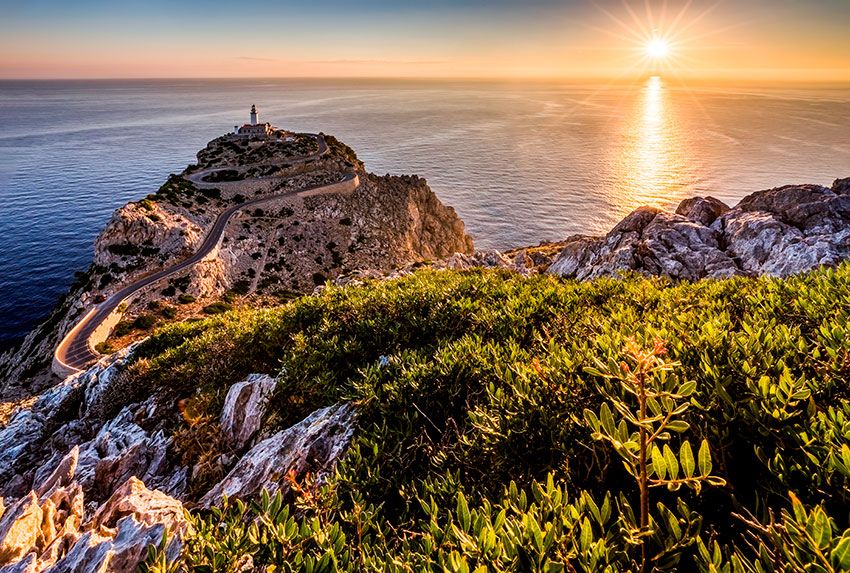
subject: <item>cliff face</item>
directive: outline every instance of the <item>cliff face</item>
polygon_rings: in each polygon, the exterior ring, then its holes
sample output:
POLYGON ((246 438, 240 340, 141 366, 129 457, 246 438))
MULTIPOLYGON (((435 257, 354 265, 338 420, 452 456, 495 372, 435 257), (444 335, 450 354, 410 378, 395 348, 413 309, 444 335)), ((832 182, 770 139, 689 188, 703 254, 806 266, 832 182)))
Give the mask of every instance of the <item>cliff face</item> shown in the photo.
POLYGON ((351 149, 329 136, 297 135, 282 131, 270 140, 253 140, 224 137, 211 141, 198 155, 198 163, 169 178, 156 193, 118 209, 96 241, 93 265, 50 319, 26 339, 21 348, 0 358, 0 375, 3 381, 2 396, 22 396, 27 386, 38 388, 50 384, 49 359, 57 343, 86 309, 139 278, 183 260, 198 250, 218 217, 230 207, 264 197, 280 197, 255 208, 247 207, 230 218, 217 247, 201 262, 146 289, 131 302, 117 335, 125 334, 138 326, 197 314, 226 295, 228 305, 238 299, 250 297, 255 304, 310 292, 318 285, 346 273, 365 269, 382 273, 407 264, 472 251, 472 243, 454 209, 445 206, 419 177, 379 177, 368 174, 351 149))

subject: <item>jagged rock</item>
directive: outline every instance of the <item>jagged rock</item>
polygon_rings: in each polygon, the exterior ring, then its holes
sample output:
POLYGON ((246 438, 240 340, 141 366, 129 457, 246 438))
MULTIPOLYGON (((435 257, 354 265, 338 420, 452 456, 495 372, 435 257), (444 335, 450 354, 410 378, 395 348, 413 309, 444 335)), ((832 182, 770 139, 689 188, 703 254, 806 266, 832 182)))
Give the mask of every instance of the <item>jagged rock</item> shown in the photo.
POLYGON ((36 486, 41 496, 34 491, 18 500, 0 520, 0 573, 15 572, 37 573, 48 569, 53 572, 134 572, 145 555, 148 546, 159 542, 167 531, 170 538, 167 553, 172 560, 178 554, 182 537, 188 526, 181 503, 159 491, 152 491, 135 477, 128 478, 97 511, 86 521, 83 490, 80 484, 73 481, 78 450, 74 449, 54 470, 46 481, 36 486))
POLYGON ((123 384, 120 375, 125 365, 139 343, 134 343, 110 355, 99 363, 103 365, 99 368, 89 368, 81 374, 85 395, 83 416, 101 418, 108 415, 118 409, 131 398, 123 384))
POLYGON ((66 553, 57 559, 50 570, 57 572, 98 572, 103 571, 133 573, 146 555, 147 546, 159 543, 166 531, 170 537, 167 553, 170 558, 174 559, 180 550, 181 538, 188 525, 185 520, 183 507, 180 502, 158 491, 151 491, 138 479, 130 477, 97 511, 88 524, 84 533, 68 548, 66 553))
POLYGON ((120 374, 135 346, 131 346, 103 359, 85 371, 70 378, 42 395, 31 408, 22 410, 14 415, 8 426, 0 431, 0 443, 8 442, 16 446, 0 453, 0 470, 16 477, 0 486, 0 492, 16 498, 39 484, 49 483, 53 478, 49 477, 59 463, 73 463, 75 479, 91 499, 101 500, 109 496, 115 488, 133 475, 171 495, 181 495, 186 486, 186 469, 177 467, 169 460, 167 453, 172 439, 162 428, 162 424, 175 414, 175 410, 161 411, 155 396, 140 403, 125 404, 139 393, 123 390, 124 380, 120 374))
POLYGON ((39 504, 38 497, 33 491, 8 508, 0 522, 0 566, 16 562, 22 558, 35 547, 43 537, 41 529, 43 517, 43 511, 39 504))
POLYGON ((259 374, 252 374, 245 379, 231 386, 227 394, 220 418, 222 430, 232 447, 238 450, 244 447, 260 428, 268 400, 276 385, 276 380, 267 375, 259 374))
POLYGON ((850 194, 850 178, 845 178, 843 179, 836 179, 833 184, 831 189, 835 194, 839 195, 843 195, 850 194))
POLYGON ((65 487, 71 483, 76 472, 79 459, 79 446, 74 446, 71 450, 59 463, 50 475, 46 478, 37 482, 41 484, 38 488, 37 492, 39 496, 47 496, 54 491, 59 488, 65 487))
POLYGON ((186 525, 182 504, 178 501, 157 490, 150 491, 141 480, 131 477, 120 487, 113 494, 98 510, 94 515, 90 524, 92 528, 115 527, 118 521, 126 516, 132 516, 139 523, 146 526, 161 524, 171 531, 182 532, 186 525))
POLYGON ((833 189, 812 185, 788 186, 750 194, 732 210, 714 198, 696 198, 682 201, 676 215, 645 207, 634 211, 603 238, 572 236, 547 272, 580 280, 615 275, 624 271, 636 271, 647 274, 668 276, 674 279, 694 280, 706 277, 719 278, 742 274, 762 274, 785 276, 825 265, 835 265, 850 257, 850 195, 842 194, 848 184, 839 179, 833 189))
POLYGON ((704 226, 709 226, 720 216, 730 210, 729 206, 714 197, 709 196, 707 197, 696 197, 683 200, 676 209, 676 214, 681 215, 689 220, 700 224, 704 226))
POLYGON ((199 502, 200 506, 208 507, 218 502, 224 497, 250 497, 265 488, 272 493, 288 487, 284 479, 290 470, 300 477, 306 472, 318 474, 329 471, 344 452, 353 434, 356 411, 352 404, 347 403, 332 406, 318 410, 300 422, 260 442, 247 452, 226 477, 209 491, 199 502))
POLYGON ((168 466, 166 457, 170 439, 160 431, 152 436, 145 434, 144 438, 133 441, 128 447, 117 453, 100 459, 95 467, 93 488, 99 492, 111 492, 116 486, 132 476, 137 476, 151 482, 164 475, 168 466))
POLYGON ((0 430, 0 482, 3 482, 2 490, 6 495, 15 494, 20 495, 21 491, 15 491, 23 486, 25 491, 29 486, 22 483, 24 471, 18 467, 20 461, 27 462, 37 454, 39 444, 49 436, 64 421, 74 415, 81 398, 81 384, 78 378, 70 378, 44 392, 29 408, 21 409, 14 414, 7 425, 0 430))
POLYGON ((31 553, 26 555, 23 559, 15 563, 6 566, 0 567, 0 573, 38 573, 38 559, 34 553, 31 553))

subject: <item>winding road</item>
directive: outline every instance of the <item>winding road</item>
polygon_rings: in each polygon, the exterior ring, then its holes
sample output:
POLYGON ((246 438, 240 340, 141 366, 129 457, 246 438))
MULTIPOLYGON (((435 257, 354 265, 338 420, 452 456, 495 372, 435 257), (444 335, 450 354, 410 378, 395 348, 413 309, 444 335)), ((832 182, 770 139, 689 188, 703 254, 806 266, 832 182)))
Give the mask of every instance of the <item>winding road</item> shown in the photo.
MULTIPOLYGON (((244 209, 276 201, 282 198, 307 193, 315 193, 326 188, 333 188, 344 182, 357 180, 357 173, 348 173, 338 182, 325 185, 320 185, 273 195, 260 197, 229 207, 218 215, 200 247, 193 255, 173 265, 141 278, 118 291, 99 304, 88 311, 83 317, 65 336, 54 351, 53 370, 57 375, 64 377, 82 370, 100 358, 100 354, 95 351, 91 343, 91 337, 122 303, 145 288, 161 280, 180 272, 201 261, 217 248, 227 226, 233 215, 244 209)), ((314 160, 327 152, 327 146, 322 135, 315 135, 319 145, 319 152, 296 159, 297 163, 314 160)), ((201 178, 216 169, 209 169, 192 175, 201 178)))
MULTIPOLYGON (((208 187, 219 187, 223 185, 243 182, 242 180, 215 182, 204 181, 204 177, 216 172, 238 169, 248 169, 254 167, 260 167, 266 164, 258 163, 235 166, 226 166, 214 168, 209 168, 188 174, 185 178, 197 186, 208 187)), ((322 134, 299 134, 306 135, 315 139, 318 145, 318 151, 308 155, 292 158, 290 161, 294 163, 307 163, 316 160, 328 152, 328 147, 322 134)), ((271 175, 271 176, 260 177, 249 179, 252 181, 260 181, 281 178, 282 176, 271 175)))

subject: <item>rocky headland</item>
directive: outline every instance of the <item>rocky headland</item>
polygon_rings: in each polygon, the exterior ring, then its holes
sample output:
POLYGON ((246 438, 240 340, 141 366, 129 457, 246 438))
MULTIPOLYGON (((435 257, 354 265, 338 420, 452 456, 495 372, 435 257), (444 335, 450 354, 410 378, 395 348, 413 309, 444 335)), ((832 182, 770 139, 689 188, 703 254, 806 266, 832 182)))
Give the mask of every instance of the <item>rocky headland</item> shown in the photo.
POLYGON ((544 274, 580 280, 617 276, 624 272, 666 276, 675 281, 766 275, 784 277, 823 266, 835 266, 850 258, 850 179, 837 180, 831 188, 798 184, 754 193, 732 207, 710 197, 684 200, 673 214, 649 207, 635 210, 605 236, 574 236, 559 242, 502 252, 475 252, 454 209, 444 206, 420 177, 370 175, 351 149, 329 136, 314 137, 283 132, 271 140, 219 137, 198 154, 198 163, 169 178, 157 192, 119 209, 97 239, 93 263, 45 325, 33 332, 18 350, 1 358, 3 397, 9 404, 0 434, 0 571, 134 571, 150 547, 167 535, 166 555, 176 557, 188 526, 183 507, 210 508, 228 497, 252 498, 263 491, 287 493, 303 476, 327 477, 349 446, 357 427, 360 404, 345 400, 317 409, 292 425, 270 419, 270 406, 284 372, 255 372, 230 384, 200 406, 196 395, 168 387, 135 387, 131 370, 147 358, 134 357, 138 344, 156 325, 214 315, 234 308, 271 306, 322 289, 328 280, 342 286, 412 274, 422 267, 441 269, 499 268, 523 275, 544 274), (273 194, 280 200, 241 211, 230 220, 216 249, 202 261, 142 292, 128 303, 111 338, 99 346, 105 357, 81 372, 61 380, 50 374, 52 351, 85 310, 142 277, 189 257, 201 244, 219 215, 232 206, 273 194), (319 194, 298 193, 354 179, 357 186, 319 194), (204 452, 193 451, 196 442, 216 446, 204 452))
POLYGON ((379 176, 368 173, 352 149, 330 136, 312 136, 281 131, 278 139, 218 137, 198 153, 198 163, 169 179, 154 193, 118 209, 95 242, 93 265, 78 279, 47 321, 32 332, 18 349, 0 357, 0 385, 3 397, 21 397, 53 383, 50 367, 53 350, 84 312, 133 282, 185 259, 198 249, 219 215, 227 209, 268 196, 281 198, 240 210, 231 218, 216 249, 202 261, 142 291, 125 305, 122 319, 101 351, 117 350, 162 322, 207 315, 237 306, 272 304, 309 292, 326 281, 360 269, 388 272, 405 265, 472 251, 472 243, 454 209, 444 206, 421 178, 414 176, 379 176), (356 176, 356 186, 334 188, 345 177, 356 176), (323 187, 320 193, 308 191, 323 187))

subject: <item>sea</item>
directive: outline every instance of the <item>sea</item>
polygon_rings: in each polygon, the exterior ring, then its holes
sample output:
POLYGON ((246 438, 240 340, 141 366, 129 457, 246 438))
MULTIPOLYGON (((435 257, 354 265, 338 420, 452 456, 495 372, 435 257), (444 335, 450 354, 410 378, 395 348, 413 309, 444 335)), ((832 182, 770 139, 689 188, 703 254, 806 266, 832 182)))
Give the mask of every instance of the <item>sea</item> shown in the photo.
POLYGON ((94 239, 118 207, 156 190, 170 173, 181 171, 208 141, 247 121, 250 105, 257 104, 261 120, 292 130, 333 134, 354 148, 371 172, 423 175, 442 201, 456 209, 478 249, 502 249, 564 239, 573 234, 602 234, 641 204, 673 209, 683 198, 708 194, 732 204, 753 191, 791 183, 830 184, 836 178, 850 176, 850 85, 739 85, 687 84, 659 76, 632 82, 424 81, 243 79, 232 80, 0 81, 0 350, 17 342, 48 313, 79 271, 86 270, 92 258, 94 239))

